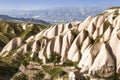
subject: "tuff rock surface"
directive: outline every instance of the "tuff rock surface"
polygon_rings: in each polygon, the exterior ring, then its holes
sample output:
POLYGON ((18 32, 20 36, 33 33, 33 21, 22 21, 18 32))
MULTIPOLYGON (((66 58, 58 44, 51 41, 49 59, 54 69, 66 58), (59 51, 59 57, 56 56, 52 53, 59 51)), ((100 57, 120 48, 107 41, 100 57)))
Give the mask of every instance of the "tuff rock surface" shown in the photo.
MULTIPOLYGON (((73 62, 78 62, 78 65, 76 65, 80 68, 79 73, 79 74, 83 74, 83 76, 87 74, 90 78, 92 80, 101 80, 101 79, 105 80, 109 80, 109 78, 115 76, 115 74, 119 74, 120 75, 120 30, 120 9, 110 9, 103 12, 103 13, 98 15, 94 17, 90 16, 87 18, 82 22, 73 22, 69 23, 59 24, 54 25, 47 29, 45 29, 35 35, 32 36, 25 40, 25 42, 23 42, 21 38, 17 37, 12 39, 2 50, 0 53, 0 56, 5 57, 10 55, 9 52, 15 49, 16 51, 16 53, 12 54, 12 55, 16 56, 19 54, 29 54, 29 57, 38 57, 42 60, 44 64, 47 64, 47 60, 49 60, 52 56, 52 54, 56 54, 60 56, 60 64, 64 64, 67 60, 69 60, 73 62), (31 54, 29 53, 31 50, 31 54)), ((72 72, 71 75, 73 74, 74 77, 74 75, 72 72)))

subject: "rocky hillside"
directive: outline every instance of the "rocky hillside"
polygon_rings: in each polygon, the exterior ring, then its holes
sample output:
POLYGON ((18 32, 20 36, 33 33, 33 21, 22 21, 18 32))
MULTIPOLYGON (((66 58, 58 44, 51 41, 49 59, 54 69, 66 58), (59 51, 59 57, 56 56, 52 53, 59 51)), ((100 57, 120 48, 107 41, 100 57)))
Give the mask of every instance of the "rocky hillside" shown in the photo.
POLYGON ((0 20, 10 21, 19 22, 28 22, 32 23, 45 24, 51 24, 47 22, 40 19, 30 18, 20 18, 12 17, 5 15, 0 15, 0 20))
POLYGON ((18 37, 21 37, 23 40, 26 39, 32 35, 34 35, 46 28, 50 26, 48 25, 49 26, 45 25, 35 24, 23 22, 14 22, 0 21, 0 52, 2 47, 3 48, 12 38, 20 36, 18 37))
MULTIPOLYGON (((119 59, 120 53, 120 8, 111 8, 98 15, 94 17, 90 16, 87 18, 82 22, 73 22, 64 24, 60 24, 54 25, 49 28, 44 29, 37 32, 37 33, 33 34, 33 32, 27 33, 31 35, 23 38, 24 37, 19 35, 11 40, 7 40, 6 43, 7 43, 3 48, 0 53, 1 59, 1 64, 8 65, 13 67, 13 65, 18 64, 24 64, 19 67, 20 72, 19 73, 17 70, 10 72, 14 74, 8 76, 8 78, 14 75, 13 80, 16 80, 15 76, 19 77, 22 75, 27 76, 27 79, 29 80, 33 79, 38 80, 42 80, 48 79, 53 80, 57 80, 56 75, 58 76, 59 74, 59 79, 63 80, 63 75, 67 76, 67 80, 85 80, 83 79, 90 80, 119 80, 120 78, 120 57, 119 59), (36 73, 40 70, 41 74, 36 73), (39 76, 34 75, 39 74, 39 76), (7 63, 9 62, 10 64, 7 63), (36 62, 38 63, 33 63, 36 62), (15 74, 16 71, 17 73, 15 74), (40 77, 39 79, 37 78, 40 77)), ((21 27, 22 30, 27 31, 27 28, 21 27)), ((15 28, 8 30, 12 32, 10 33, 16 33, 12 30, 15 28)), ((0 70, 4 69, 3 65, 2 65, 2 69, 1 67, 0 70)), ((30 31, 32 31, 36 28, 34 28, 30 31)), ((3 73, 5 74, 4 70, 3 73)), ((16 66, 15 69, 17 69, 16 66)))

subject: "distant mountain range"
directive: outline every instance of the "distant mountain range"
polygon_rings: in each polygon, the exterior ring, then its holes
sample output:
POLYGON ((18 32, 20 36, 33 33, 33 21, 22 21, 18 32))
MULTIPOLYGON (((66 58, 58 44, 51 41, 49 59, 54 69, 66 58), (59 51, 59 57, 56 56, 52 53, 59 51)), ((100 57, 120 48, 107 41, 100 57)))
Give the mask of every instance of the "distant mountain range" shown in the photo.
POLYGON ((99 6, 101 7, 97 6, 99 7, 94 6, 96 7, 91 7, 87 6, 89 7, 67 7, 55 8, 51 9, 37 10, 0 10, 0 14, 2 15, 6 15, 22 19, 24 21, 26 21, 26 19, 24 20, 23 18, 27 18, 28 21, 34 21, 34 19, 37 19, 37 22, 39 22, 39 20, 48 21, 46 22, 55 23, 68 22, 75 21, 79 21, 84 20, 87 16, 91 15, 94 16, 99 13, 100 13, 109 7, 105 7, 99 6))
POLYGON ((12 17, 5 15, 0 15, 0 20, 11 21, 24 22, 39 23, 40 24, 51 24, 47 22, 39 19, 31 18, 20 18, 12 17))

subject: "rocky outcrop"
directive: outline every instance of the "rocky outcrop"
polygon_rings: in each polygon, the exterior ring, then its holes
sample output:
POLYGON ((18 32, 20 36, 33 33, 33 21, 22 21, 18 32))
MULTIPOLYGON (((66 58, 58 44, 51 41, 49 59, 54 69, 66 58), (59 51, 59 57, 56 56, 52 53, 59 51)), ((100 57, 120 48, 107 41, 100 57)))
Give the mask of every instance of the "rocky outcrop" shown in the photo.
POLYGON ((16 48, 21 46, 22 42, 22 39, 19 37, 15 38, 13 38, 3 49, 0 54, 0 55, 4 57, 10 54, 9 53, 9 52, 16 49, 16 48))
POLYGON ((21 79, 24 80, 24 79, 27 80, 50 80, 51 78, 50 74, 46 73, 42 67, 39 63, 31 62, 30 61, 29 65, 26 66, 22 65, 19 67, 19 72, 15 74, 11 80, 21 79))
POLYGON ((99 77, 103 78, 101 77, 106 78, 110 77, 115 74, 115 61, 112 55, 114 54, 110 51, 112 50, 108 50, 111 48, 109 48, 110 46, 106 44, 103 44, 101 47, 100 51, 99 52, 92 65, 89 70, 89 72, 90 76, 94 78, 95 77, 99 77), (102 56, 102 60, 101 58, 102 56))
MULTIPOLYGON (((35 35, 28 38, 23 41, 26 43, 22 43, 22 39, 17 37, 17 38, 12 39, 3 49, 0 54, 0 56, 4 57, 8 55, 11 55, 10 53, 12 50, 16 50, 18 52, 14 54, 14 52, 12 55, 17 55, 17 53, 26 53, 31 54, 27 57, 38 57, 42 60, 44 64, 47 64, 52 57, 53 60, 53 54, 57 54, 57 56, 54 56, 57 60, 59 55, 61 57, 59 58, 62 65, 68 61, 72 61, 74 63, 78 62, 77 67, 81 69, 79 71, 80 75, 84 75, 83 76, 87 74, 92 79, 108 79, 112 77, 116 74, 120 74, 120 57, 119 59, 120 53, 120 13, 118 9, 111 10, 107 10, 101 14, 97 15, 96 17, 92 17, 90 16, 87 18, 82 22, 74 22, 63 24, 58 24, 54 25, 47 29, 45 29, 35 35), (29 53, 31 52, 32 54, 29 53)), ((76 72, 74 72, 69 75, 75 76, 76 74, 76 72)))

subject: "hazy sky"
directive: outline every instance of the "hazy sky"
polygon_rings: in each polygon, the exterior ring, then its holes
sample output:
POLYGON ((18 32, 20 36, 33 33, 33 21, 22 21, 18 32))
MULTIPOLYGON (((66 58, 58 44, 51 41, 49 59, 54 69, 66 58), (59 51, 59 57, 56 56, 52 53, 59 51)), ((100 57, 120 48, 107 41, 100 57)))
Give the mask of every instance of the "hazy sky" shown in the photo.
POLYGON ((99 6, 97 5, 102 6, 120 6, 120 0, 0 0, 0 9, 19 9, 23 10, 22 9, 26 10, 37 9, 54 8, 55 7, 62 7, 77 6, 99 6))

